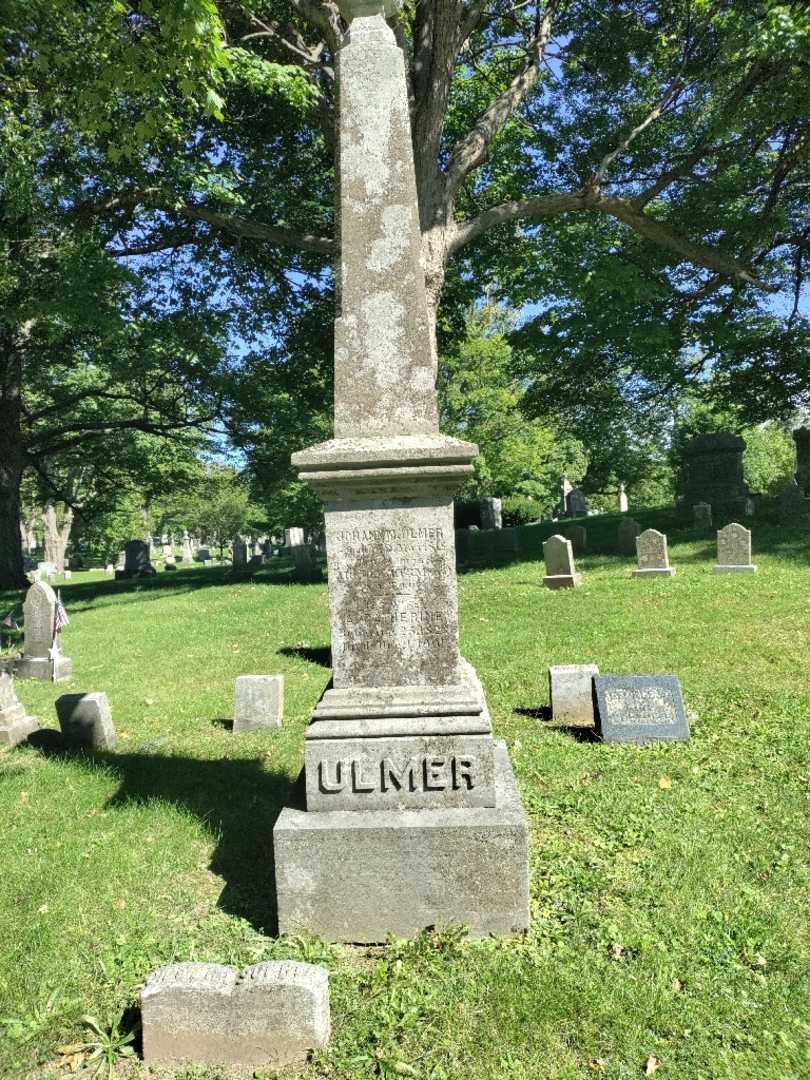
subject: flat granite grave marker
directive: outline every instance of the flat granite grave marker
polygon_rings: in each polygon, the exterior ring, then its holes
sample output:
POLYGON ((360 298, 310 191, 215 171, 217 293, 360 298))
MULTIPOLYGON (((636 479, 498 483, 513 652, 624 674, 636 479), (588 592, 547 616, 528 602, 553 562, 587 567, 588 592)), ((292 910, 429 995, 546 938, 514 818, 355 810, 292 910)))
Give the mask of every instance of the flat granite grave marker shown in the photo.
POLYGON ((295 454, 292 463, 324 502, 334 680, 316 708, 305 738, 306 810, 291 802, 273 828, 279 927, 282 933, 312 932, 332 941, 379 942, 388 935, 409 936, 431 925, 467 924, 473 937, 518 931, 528 926, 527 827, 505 748, 494 743, 484 693, 473 669, 460 655, 452 496, 472 473, 477 446, 440 434, 436 384, 437 366, 426 296, 404 57, 384 16, 390 0, 340 0, 340 11, 349 25, 337 55, 340 309, 335 328, 335 439, 295 454))
POLYGON ((714 568, 714 573, 751 573, 756 572, 757 568, 751 561, 751 532, 743 526, 737 523, 731 523, 717 532, 717 563, 714 568))
POLYGON ((103 692, 65 694, 57 699, 55 705, 62 733, 66 740, 77 745, 98 749, 108 749, 115 745, 117 738, 107 697, 103 692))
POLYGON ((655 675, 597 675, 593 681, 593 696, 597 733, 604 742, 640 743, 687 740, 689 736, 689 726, 685 712, 680 682, 676 676, 669 674, 655 675))
POLYGON ((330 1016, 328 974, 324 967, 293 961, 266 961, 239 971, 231 967, 208 963, 184 962, 167 965, 150 974, 140 995, 142 1020, 144 1062, 148 1065, 181 1066, 196 1063, 277 1068, 306 1065, 309 1051, 326 1046, 330 1035, 330 1016))
POLYGON ((57 597, 48 582, 37 581, 29 589, 23 604, 24 626, 24 639, 23 656, 15 664, 15 672, 18 678, 30 678, 48 681, 64 681, 72 675, 72 661, 61 653, 61 631, 55 634, 57 597))
POLYGON ((248 675, 236 677, 233 731, 249 731, 267 728, 277 728, 282 726, 283 714, 284 680, 282 675, 248 675))
POLYGON ((555 535, 543 543, 543 555, 546 572, 542 582, 547 588, 554 589, 577 587, 581 584, 582 576, 575 571, 574 557, 571 541, 560 535, 555 535))
POLYGON ((552 718, 555 723, 563 723, 575 726, 593 726, 594 720, 593 689, 593 679, 599 672, 598 666, 594 664, 551 665, 548 670, 552 718))
POLYGON ((619 553, 623 555, 636 555, 636 539, 641 531, 639 523, 635 519, 627 517, 623 519, 619 524, 617 531, 617 548, 619 553))
POLYGON ((654 529, 647 529, 636 538, 636 543, 638 559, 638 568, 633 571, 633 577, 639 577, 674 576, 675 570, 669 564, 667 537, 662 533, 654 529))
POLYGON ((26 740, 28 736, 40 729, 38 718, 26 715, 24 707, 19 701, 15 691, 13 677, 7 672, 0 672, 0 746, 11 747, 15 746, 26 740))
POLYGON ((695 504, 692 508, 693 516, 693 524, 695 529, 708 529, 712 527, 712 506, 704 502, 695 504))

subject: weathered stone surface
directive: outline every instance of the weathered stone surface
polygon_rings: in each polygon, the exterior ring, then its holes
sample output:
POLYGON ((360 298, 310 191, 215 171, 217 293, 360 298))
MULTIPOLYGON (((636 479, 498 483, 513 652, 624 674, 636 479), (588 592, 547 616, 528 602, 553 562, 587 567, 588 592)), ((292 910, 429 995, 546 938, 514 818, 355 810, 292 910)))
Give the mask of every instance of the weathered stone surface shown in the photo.
POLYGON ((757 568, 751 561, 751 532, 743 526, 737 523, 731 523, 717 532, 717 563, 714 568, 716 573, 748 573, 755 572, 757 568))
MULTIPOLYGON (((134 539, 125 544, 123 569, 116 570, 115 575, 116 579, 123 580, 135 577, 153 576, 156 572, 154 566, 150 563, 149 554, 149 546, 142 540, 134 539)), ((166 543, 165 548, 171 555, 171 547, 166 543)))
POLYGON ((702 502, 709 503, 720 516, 742 513, 749 493, 743 474, 743 454, 746 443, 741 437, 727 433, 707 433, 696 436, 686 444, 683 451, 682 471, 682 494, 688 507, 702 502))
POLYGON ((571 542, 572 548, 575 556, 583 554, 587 549, 587 531, 585 527, 581 525, 571 525, 566 528, 564 534, 565 538, 571 542))
POLYGON ((24 707, 17 698, 11 674, 5 671, 0 671, 0 747, 13 747, 26 740, 28 736, 39 729, 40 725, 37 718, 26 715, 24 707))
POLYGON ((712 506, 704 501, 696 504, 692 507, 693 517, 693 524, 696 529, 710 529, 712 526, 712 506))
POLYGON ((97 749, 108 749, 115 745, 117 738, 107 697, 102 691, 80 694, 65 694, 56 700, 56 709, 61 729, 65 739, 73 743, 97 749))
POLYGON ((581 489, 574 487, 568 493, 566 497, 566 512, 568 517, 580 517, 587 516, 588 512, 588 504, 585 496, 581 489))
POLYGON ((236 677, 233 731, 248 731, 266 728, 277 728, 282 726, 283 716, 284 680, 282 675, 248 675, 236 677))
POLYGON ((632 555, 636 554, 636 539, 641 531, 639 523, 634 519, 628 517, 622 520, 619 524, 617 531, 617 548, 619 553, 625 555, 632 555))
POLYGON ((604 742, 644 743, 648 742, 684 740, 689 738, 689 727, 685 712, 680 682, 676 676, 669 674, 655 675, 599 675, 594 678, 593 685, 597 732, 604 742))
POLYGON ((571 542, 561 535, 555 535, 543 543, 543 551, 546 573, 543 579, 544 586, 553 589, 576 587, 581 584, 581 575, 576 573, 571 542))
POLYGON ((638 568, 633 572, 633 576, 638 577, 665 576, 669 577, 674 576, 675 570, 669 565, 667 539, 665 535, 654 529, 647 529, 636 538, 636 543, 638 559, 638 568))
POLYGON ((810 513, 810 499, 806 498, 804 493, 795 481, 791 481, 779 495, 778 510, 780 523, 790 526, 802 526, 806 524, 810 513))
POLYGON ((210 550, 205 547, 199 547, 196 554, 197 561, 205 562, 211 560, 210 550))
POLYGON ((233 539, 232 552, 232 564, 235 569, 243 569, 247 563, 247 546, 244 540, 240 536, 233 539))
POLYGON ((141 993, 144 1061, 149 1065, 180 1066, 193 1063, 271 1067, 304 1066, 310 1050, 327 1045, 330 1033, 328 973, 322 967, 293 961, 265 961, 238 972, 233 968, 215 964, 188 962, 168 965, 150 974, 141 993))
POLYGON ((408 937, 431 925, 467 924, 473 937, 519 932, 529 926, 527 848, 527 825, 504 744, 495 743, 496 808, 309 813, 287 806, 273 828, 280 933, 296 934, 306 929, 330 941, 382 942, 388 933, 408 937))
POLYGON ((63 681, 72 675, 72 661, 61 653, 61 633, 54 635, 57 597, 48 582, 36 581, 28 591, 23 605, 24 625, 24 638, 23 657, 16 662, 15 673, 20 678, 31 678, 48 681, 63 681))
POLYGON ((488 497, 480 499, 481 528, 486 530, 502 528, 502 503, 500 498, 488 497))
POLYGON ((593 699, 593 679, 599 672, 598 666, 594 664, 551 665, 548 670, 550 699, 553 722, 581 726, 592 726, 594 722, 593 699))
POLYGON ((296 580, 302 583, 310 583, 320 578, 319 568, 315 558, 313 548, 305 543, 291 547, 294 564, 294 575, 296 580))
POLYGON ((186 565, 193 563, 193 555, 191 541, 188 532, 184 530, 182 546, 181 562, 186 565))
POLYGON ((624 484, 622 483, 619 488, 618 497, 618 509, 620 513, 624 513, 628 511, 629 507, 629 503, 624 484))

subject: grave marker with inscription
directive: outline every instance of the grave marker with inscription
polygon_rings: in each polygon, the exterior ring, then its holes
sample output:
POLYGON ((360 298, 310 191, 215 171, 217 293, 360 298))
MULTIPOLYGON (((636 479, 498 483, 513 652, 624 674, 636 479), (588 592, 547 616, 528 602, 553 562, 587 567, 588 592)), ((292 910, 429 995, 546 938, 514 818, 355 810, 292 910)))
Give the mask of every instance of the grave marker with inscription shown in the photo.
POLYGON ((669 565, 667 538, 664 534, 654 529, 647 529, 636 538, 636 543, 638 559, 638 567, 633 573, 634 577, 674 576, 675 570, 669 565))
POLYGON ((113 724, 109 702, 104 692, 91 692, 62 695, 55 703, 58 718, 63 736, 69 742, 94 749, 108 749, 115 745, 118 737, 113 724))
POLYGON ((585 496, 581 489, 574 487, 568 493, 566 497, 566 515, 570 517, 583 517, 588 515, 588 504, 585 496))
POLYGON ((335 332, 335 439, 295 454, 292 462, 324 502, 334 680, 316 708, 305 739, 306 811, 289 805, 273 830, 280 932, 312 931, 327 939, 360 942, 414 934, 429 925, 468 924, 473 936, 517 931, 528 926, 527 829, 506 750, 495 746, 483 691, 472 667, 460 656, 452 494, 471 474, 478 447, 439 433, 436 372, 424 278, 404 57, 384 16, 384 0, 340 0, 340 10, 349 25, 338 54, 340 238, 340 309, 335 332))
POLYGON ((150 974, 141 993, 144 1062, 148 1065, 180 1067, 195 1063, 276 1068, 306 1065, 309 1051, 326 1046, 330 1035, 330 1018, 328 974, 324 968, 302 962, 277 960, 261 962, 240 972, 231 967, 211 963, 185 962, 170 964, 150 974))
POLYGON ((545 564, 546 574, 543 579, 543 583, 547 588, 554 589, 578 587, 581 583, 582 577, 575 570, 574 556, 571 541, 560 535, 555 535, 543 543, 543 555, 545 564))
POLYGON ((737 523, 731 523, 717 532, 717 563, 714 568, 715 573, 756 573, 757 567, 751 563, 751 532, 743 526, 737 523))
POLYGON ((599 675, 594 678, 593 686, 597 733, 604 742, 643 743, 658 741, 676 741, 689 739, 689 729, 679 680, 674 674, 656 675, 599 675))
POLYGON ((480 499, 481 528, 486 530, 502 528, 502 502, 500 498, 490 497, 480 499))
POLYGON ((235 702, 233 732, 249 731, 267 728, 278 728, 282 726, 283 712, 284 678, 280 675, 247 675, 237 677, 235 687, 235 702))
POLYGON ((596 664, 567 664, 549 666, 549 689, 552 718, 555 723, 562 723, 577 726, 593 726, 594 721, 593 704, 593 679, 600 672, 596 664))
POLYGON ((62 681, 71 677, 72 671, 72 661, 61 653, 61 632, 55 634, 56 595, 48 582, 36 581, 28 591, 23 605, 24 627, 24 639, 23 656, 16 664, 15 671, 18 678, 30 678, 48 681, 62 681))

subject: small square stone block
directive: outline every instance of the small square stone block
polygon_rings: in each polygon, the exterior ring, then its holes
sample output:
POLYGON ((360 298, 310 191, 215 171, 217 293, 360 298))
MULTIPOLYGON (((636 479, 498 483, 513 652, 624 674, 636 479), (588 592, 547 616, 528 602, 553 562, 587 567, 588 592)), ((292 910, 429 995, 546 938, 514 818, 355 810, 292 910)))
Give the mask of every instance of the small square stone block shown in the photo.
POLYGON ((234 968, 217 964, 189 962, 171 964, 150 974, 141 993, 144 1061, 149 1065, 181 1066, 193 1063, 280 1068, 305 1065, 310 1050, 327 1045, 330 1033, 328 972, 319 966, 291 961, 266 961, 237 972, 234 968))
POLYGON ((597 675, 593 681, 593 689, 597 731, 603 742, 639 743, 687 740, 690 734, 679 679, 673 674, 654 675, 597 675))
POLYGON ((283 675, 247 675, 236 678, 234 721, 233 731, 250 731, 265 728, 277 728, 282 726, 283 710, 283 675))
POLYGON ((552 717, 555 722, 586 726, 592 726, 594 722, 593 687, 593 678, 600 673, 596 664, 551 665, 548 670, 552 717))
POLYGON ((115 745, 117 736, 112 719, 110 706, 106 694, 101 691, 82 694, 66 694, 57 699, 56 708, 62 734, 70 742, 95 749, 108 749, 115 745))

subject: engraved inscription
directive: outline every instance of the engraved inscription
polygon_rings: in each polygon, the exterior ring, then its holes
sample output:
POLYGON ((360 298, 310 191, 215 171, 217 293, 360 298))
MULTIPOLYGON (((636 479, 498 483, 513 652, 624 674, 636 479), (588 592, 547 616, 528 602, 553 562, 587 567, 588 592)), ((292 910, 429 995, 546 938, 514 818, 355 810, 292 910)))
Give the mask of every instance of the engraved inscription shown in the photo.
POLYGON ((345 790, 361 795, 379 791, 383 793, 399 791, 422 792, 473 790, 476 785, 476 759, 471 755, 443 757, 428 755, 399 760, 386 755, 378 764, 367 760, 353 759, 338 761, 331 766, 323 760, 318 763, 318 779, 320 791, 325 794, 339 794, 345 790))
POLYGON ((605 699, 612 726, 650 726, 673 725, 678 722, 678 715, 675 704, 670 695, 659 688, 633 688, 609 687, 605 693, 605 699))

